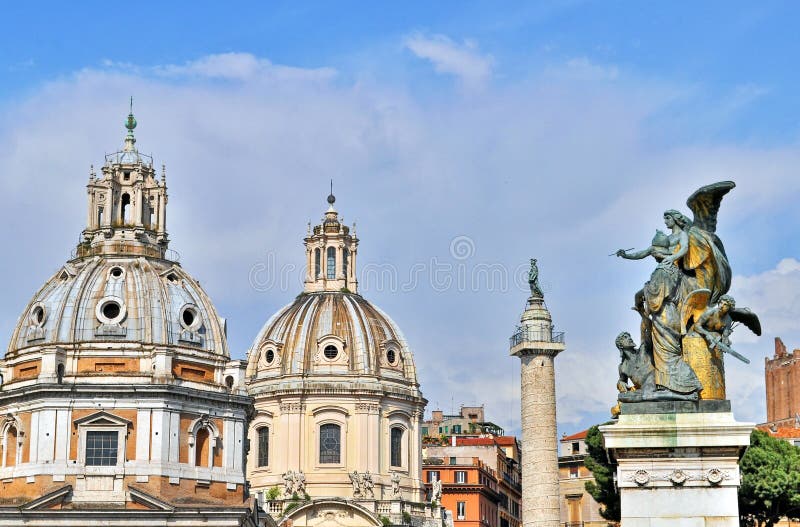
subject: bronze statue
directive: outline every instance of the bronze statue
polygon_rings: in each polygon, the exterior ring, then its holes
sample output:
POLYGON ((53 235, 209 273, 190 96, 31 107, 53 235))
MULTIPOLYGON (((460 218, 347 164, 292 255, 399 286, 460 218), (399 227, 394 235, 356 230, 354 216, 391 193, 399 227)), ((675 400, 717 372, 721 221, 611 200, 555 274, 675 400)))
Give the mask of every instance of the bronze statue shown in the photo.
POLYGON ((761 336, 761 329, 760 322, 757 316, 747 308, 736 308, 735 301, 730 295, 722 295, 716 305, 708 307, 692 326, 692 330, 704 337, 710 350, 718 349, 733 356, 746 363, 750 363, 749 359, 736 352, 731 348, 730 335, 733 329, 733 322, 741 322, 757 335, 761 336))
POLYGON ((529 285, 531 292, 531 296, 535 296, 542 297, 544 296, 539 284, 538 280, 539 270, 538 272, 537 260, 532 258, 530 261, 530 269, 528 279, 529 285))
MULTIPOLYGON (((649 279, 635 296, 634 308, 641 316, 642 343, 640 347, 652 356, 654 390, 646 390, 635 396, 636 400, 693 399, 724 398, 724 375, 712 375, 713 371, 722 372, 722 367, 709 366, 714 350, 732 352, 727 339, 733 326, 726 321, 733 320, 732 299, 726 295, 731 284, 731 269, 722 243, 716 234, 717 216, 722 199, 736 184, 728 181, 701 187, 688 198, 687 205, 693 212, 693 220, 673 208, 664 212, 664 221, 670 233, 657 232, 649 247, 638 251, 619 250, 614 254, 625 259, 643 259, 652 255, 657 264, 649 279), (712 331, 721 331, 718 337, 710 337, 712 331), (716 385, 712 390, 711 381, 716 385)), ((746 309, 734 316, 751 321, 755 315, 746 309)), ((619 401, 633 400, 628 390, 621 391, 619 401)), ((623 356, 621 373, 626 360, 626 352, 620 347, 623 356)), ((637 361, 645 355, 640 349, 637 361)), ((628 349, 633 349, 632 340, 628 349)))

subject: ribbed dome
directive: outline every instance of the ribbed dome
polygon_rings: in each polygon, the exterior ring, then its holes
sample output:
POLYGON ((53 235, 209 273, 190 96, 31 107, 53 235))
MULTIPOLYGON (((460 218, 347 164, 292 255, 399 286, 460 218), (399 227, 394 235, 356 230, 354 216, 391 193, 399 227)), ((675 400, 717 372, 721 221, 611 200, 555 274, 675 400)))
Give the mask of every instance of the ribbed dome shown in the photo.
POLYGON ((28 305, 19 320, 8 349, 9 354, 32 347, 54 344, 66 345, 85 342, 135 342, 145 345, 178 347, 215 353, 229 358, 224 331, 224 320, 219 318, 211 302, 198 283, 176 263, 160 259, 120 255, 86 257, 72 260, 45 283, 28 305))
POLYGON ((415 384, 417 380, 411 352, 399 328, 385 313, 357 294, 338 292, 302 293, 296 300, 276 313, 265 325, 249 350, 248 372, 251 377, 271 377, 296 374, 311 375, 346 374, 372 375, 400 380, 415 384))

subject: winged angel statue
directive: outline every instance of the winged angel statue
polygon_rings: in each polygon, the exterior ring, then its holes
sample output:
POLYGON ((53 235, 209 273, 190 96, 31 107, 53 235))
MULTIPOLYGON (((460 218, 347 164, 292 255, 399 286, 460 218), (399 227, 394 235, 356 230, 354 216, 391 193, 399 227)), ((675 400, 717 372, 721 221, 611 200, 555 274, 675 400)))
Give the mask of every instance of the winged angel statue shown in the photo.
POLYGON ((716 234, 717 216, 723 198, 736 184, 727 180, 702 187, 688 197, 687 206, 693 213, 693 220, 676 210, 664 211, 664 221, 669 233, 658 230, 649 247, 637 251, 619 250, 614 254, 625 259, 642 259, 652 256, 658 264, 649 279, 635 296, 634 308, 641 316, 641 345, 637 350, 631 339, 618 337, 617 341, 622 357, 618 387, 619 401, 725 399, 723 352, 749 362, 731 348, 729 337, 735 322, 743 323, 759 336, 761 332, 758 317, 747 308, 735 308, 735 302, 727 293, 731 284, 731 268, 722 242, 716 234))

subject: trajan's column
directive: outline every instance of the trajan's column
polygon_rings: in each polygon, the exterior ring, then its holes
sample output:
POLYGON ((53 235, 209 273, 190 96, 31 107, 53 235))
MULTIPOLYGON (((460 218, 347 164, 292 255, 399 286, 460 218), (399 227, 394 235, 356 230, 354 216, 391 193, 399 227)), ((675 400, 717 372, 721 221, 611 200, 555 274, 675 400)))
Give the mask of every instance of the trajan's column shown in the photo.
POLYGON ((544 302, 543 294, 538 282, 538 271, 536 260, 532 258, 529 279, 531 294, 520 320, 520 325, 510 340, 510 354, 521 358, 522 498, 522 519, 524 527, 559 527, 559 496, 554 357, 565 348, 563 333, 554 333, 551 316, 544 302))

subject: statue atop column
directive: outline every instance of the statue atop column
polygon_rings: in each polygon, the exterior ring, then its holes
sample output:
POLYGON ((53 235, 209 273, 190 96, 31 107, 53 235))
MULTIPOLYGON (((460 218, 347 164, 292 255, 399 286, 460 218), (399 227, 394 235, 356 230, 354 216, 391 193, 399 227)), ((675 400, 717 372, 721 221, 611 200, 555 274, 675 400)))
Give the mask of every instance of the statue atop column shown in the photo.
POLYGON ((543 293, 539 284, 538 279, 539 273, 537 263, 537 259, 532 258, 530 261, 530 269, 529 273, 528 278, 529 285, 532 297, 538 297, 543 298, 543 293))
POLYGON ((679 211, 671 209, 664 212, 663 217, 670 234, 658 230, 649 247, 636 251, 619 249, 615 254, 625 259, 638 260, 651 256, 658 262, 649 279, 634 297, 634 308, 641 316, 641 343, 637 349, 630 335, 618 337, 617 344, 622 356, 618 383, 619 401, 725 399, 723 352, 749 362, 731 348, 729 338, 734 322, 741 322, 759 336, 761 332, 758 317, 747 309, 736 309, 732 298, 726 294, 731 286, 731 269, 722 242, 716 234, 717 216, 723 197, 736 186, 733 182, 727 181, 704 186, 692 194, 686 202, 693 215, 691 220, 679 211))

